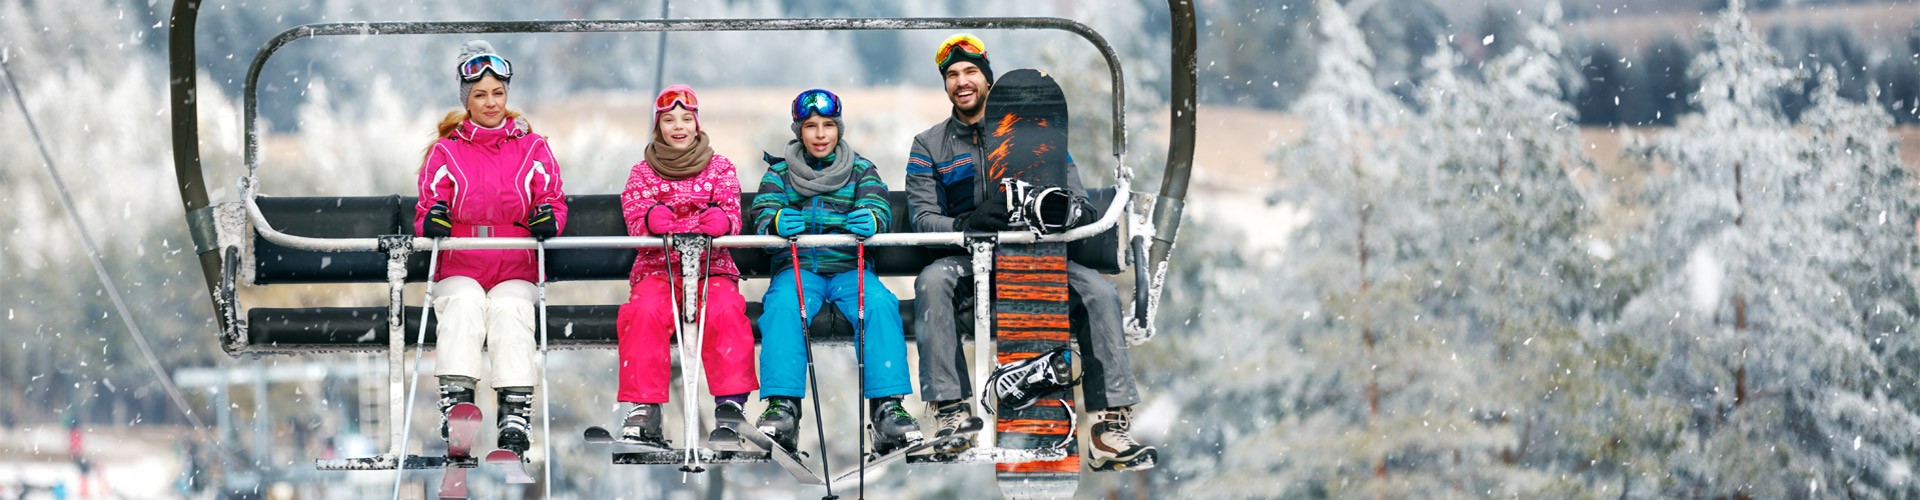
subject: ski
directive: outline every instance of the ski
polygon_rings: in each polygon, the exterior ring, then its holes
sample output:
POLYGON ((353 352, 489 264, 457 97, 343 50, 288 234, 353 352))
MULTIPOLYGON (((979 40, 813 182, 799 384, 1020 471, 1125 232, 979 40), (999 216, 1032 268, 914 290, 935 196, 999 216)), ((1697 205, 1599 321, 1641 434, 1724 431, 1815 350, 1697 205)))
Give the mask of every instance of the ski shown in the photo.
POLYGON ((485 460, 488 464, 499 466, 503 471, 506 482, 510 484, 532 484, 536 480, 526 471, 526 463, 519 454, 511 450, 503 449, 496 449, 486 455, 485 460))
POLYGON ((672 448, 669 441, 656 443, 629 439, 623 436, 616 436, 604 427, 592 426, 584 430, 583 437, 586 442, 594 444, 613 444, 637 447, 647 452, 665 452, 670 451, 679 452, 684 450, 672 448))
MULTIPOLYGON (((940 440, 936 439, 924 439, 883 455, 875 456, 871 453, 865 454, 865 466, 871 468, 887 464, 904 459, 910 455, 930 448, 940 440)), ((978 417, 971 417, 966 424, 962 425, 955 433, 949 435, 948 438, 963 438, 968 437, 984 429, 984 421, 978 417)), ((838 484, 854 478, 860 472, 856 469, 839 474, 833 478, 833 483, 838 484)))
POLYGON ((472 403, 461 403, 449 408, 446 416, 448 432, 448 449, 442 483, 439 492, 439 499, 463 499, 468 497, 467 479, 468 469, 477 466, 471 455, 472 444, 477 436, 482 419, 482 413, 479 407, 472 403))
POLYGON ((803 484, 814 485, 824 485, 825 481, 799 460, 806 457, 804 452, 791 451, 781 446, 763 433, 755 426, 748 423, 746 418, 739 408, 723 408, 716 411, 716 421, 734 423, 735 434, 761 448, 767 450, 770 457, 798 481, 803 484))
POLYGON ((715 415, 715 428, 709 433, 708 444, 710 448, 721 451, 747 451, 744 439, 739 429, 748 426, 743 411, 739 406, 729 405, 717 405, 715 415))

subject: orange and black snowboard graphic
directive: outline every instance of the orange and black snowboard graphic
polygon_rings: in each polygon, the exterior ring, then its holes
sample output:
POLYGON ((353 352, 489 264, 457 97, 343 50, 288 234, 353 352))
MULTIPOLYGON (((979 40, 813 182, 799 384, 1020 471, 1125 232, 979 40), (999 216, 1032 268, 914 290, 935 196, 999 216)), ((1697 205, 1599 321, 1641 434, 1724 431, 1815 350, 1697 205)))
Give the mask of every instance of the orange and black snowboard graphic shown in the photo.
MULTIPOLYGON (((1000 189, 1002 179, 1019 179, 1036 186, 1065 186, 1068 161, 1068 108, 1062 91, 1051 77, 1037 70, 1019 69, 999 77, 992 87, 986 104, 986 175, 980 180, 1000 189)), ((996 247, 992 280, 994 325, 997 341, 997 362, 1002 365, 1030 358, 1071 342, 1067 274, 1067 245, 1063 243, 1005 244, 996 247)), ((997 408, 997 446, 1010 449, 1050 449, 1064 445, 1067 456, 1061 460, 997 464, 996 469, 1001 489, 1011 498, 1069 497, 1077 486, 1081 463, 1073 418, 1073 390, 1061 390, 1026 409, 997 408)))

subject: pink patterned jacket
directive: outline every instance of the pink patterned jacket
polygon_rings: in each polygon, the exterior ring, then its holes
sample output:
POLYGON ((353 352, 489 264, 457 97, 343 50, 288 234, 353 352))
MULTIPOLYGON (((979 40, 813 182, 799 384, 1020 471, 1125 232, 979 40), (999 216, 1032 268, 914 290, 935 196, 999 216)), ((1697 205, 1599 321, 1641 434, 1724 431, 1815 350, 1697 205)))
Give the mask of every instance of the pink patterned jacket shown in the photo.
MULTIPOLYGON (((724 156, 715 153, 702 173, 688 179, 673 182, 661 177, 644 160, 632 166, 629 177, 621 196, 623 214, 629 235, 642 236, 696 232, 701 211, 710 207, 726 214, 731 223, 727 235, 739 234, 741 228, 740 185, 734 165, 724 156), (657 205, 663 205, 675 215, 665 227, 648 227, 647 214, 657 205)), ((668 272, 666 251, 659 249, 640 249, 630 276, 630 283, 637 286, 643 277, 668 272)), ((729 252, 722 249, 717 249, 708 255, 709 275, 738 277, 739 272, 729 252)))

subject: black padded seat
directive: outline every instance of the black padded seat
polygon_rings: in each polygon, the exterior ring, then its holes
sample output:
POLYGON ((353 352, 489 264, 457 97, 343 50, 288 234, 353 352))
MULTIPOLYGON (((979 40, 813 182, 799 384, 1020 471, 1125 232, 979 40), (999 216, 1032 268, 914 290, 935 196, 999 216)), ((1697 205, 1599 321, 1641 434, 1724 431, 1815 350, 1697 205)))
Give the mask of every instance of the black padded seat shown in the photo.
MULTIPOLYGON (((327 308, 253 308, 248 311, 249 343, 259 347, 312 350, 371 351, 383 350, 388 347, 387 309, 383 307, 331 307, 327 308)), ((612 347, 617 345, 616 319, 619 305, 549 305, 548 334, 551 346, 558 349, 612 347)), ((848 318, 833 307, 823 307, 811 325, 809 337, 818 342, 851 344, 853 328, 848 318)), ((404 307, 405 345, 416 346, 422 312, 420 307, 404 307)), ((900 310, 908 341, 913 339, 913 300, 902 300, 900 310)), ((430 317, 425 340, 430 347, 437 342, 435 321, 430 317)), ((750 318, 757 318, 761 313, 760 302, 748 302, 746 314, 750 318)), ((757 342, 760 333, 756 325, 753 330, 757 342)))
MULTIPOLYGON (((416 198, 396 196, 364 197, 260 197, 257 202, 263 215, 276 229, 292 235, 316 237, 368 237, 411 233, 416 198)), ((252 308, 247 311, 249 345, 305 349, 376 350, 386 348, 386 307, 334 307, 330 308, 252 308)), ((255 284, 386 282, 386 255, 381 252, 312 252, 278 245, 255 235, 255 284)), ((549 338, 557 348, 614 346, 618 304, 610 305, 549 305, 549 338)), ((638 253, 634 248, 550 250, 548 271, 553 281, 625 280, 638 253)), ((569 214, 566 236, 627 236, 617 194, 568 196, 569 214)), ((871 247, 874 273, 884 276, 915 276, 937 258, 965 253, 955 247, 871 247)), ((1070 244, 1069 257, 1075 262, 1108 274, 1118 274, 1122 266, 1118 228, 1070 244)), ((812 321, 812 337, 823 342, 851 342, 853 325, 834 308, 827 307, 812 321)), ((772 252, 763 248, 730 249, 744 279, 768 279, 772 252)), ((911 231, 905 192, 890 192, 887 197, 895 215, 890 232, 911 231)), ((426 277, 429 254, 418 251, 409 257, 408 282, 423 282, 426 277)), ((1088 193, 1096 206, 1105 207, 1117 191, 1109 186, 1088 193)), ((901 300, 901 314, 910 339, 914 317, 911 300, 901 300)), ((418 332, 419 307, 406 307, 407 332, 418 332)), ((748 301, 748 317, 759 318, 761 303, 748 301)), ((742 194, 742 207, 751 206, 752 193, 742 194)), ((434 342, 430 328, 427 343, 434 342)))

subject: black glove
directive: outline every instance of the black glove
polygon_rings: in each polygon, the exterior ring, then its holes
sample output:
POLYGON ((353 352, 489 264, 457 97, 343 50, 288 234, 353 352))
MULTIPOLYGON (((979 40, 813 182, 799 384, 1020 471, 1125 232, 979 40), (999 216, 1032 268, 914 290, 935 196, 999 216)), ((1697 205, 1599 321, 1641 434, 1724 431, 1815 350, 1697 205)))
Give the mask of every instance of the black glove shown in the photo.
POLYGON ((553 208, 550 204, 541 204, 531 211, 528 217, 526 226, 535 238, 542 241, 557 236, 559 232, 557 221, 554 215, 553 208))
POLYGON ((1100 212, 1098 208, 1094 206, 1090 200, 1083 196, 1075 196, 1072 198, 1073 208, 1073 214, 1066 227, 1075 228, 1091 224, 1099 219, 1100 212))
POLYGON ((427 214, 422 224, 421 233, 417 236, 429 238, 439 238, 450 237, 452 225, 449 214, 449 208, 445 202, 437 202, 428 209, 427 214))
POLYGON ((956 230, 963 231, 971 230, 978 231, 1002 231, 1010 228, 1006 192, 995 190, 993 195, 982 201, 974 211, 956 220, 956 230))

